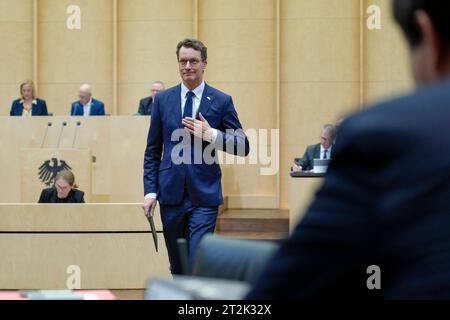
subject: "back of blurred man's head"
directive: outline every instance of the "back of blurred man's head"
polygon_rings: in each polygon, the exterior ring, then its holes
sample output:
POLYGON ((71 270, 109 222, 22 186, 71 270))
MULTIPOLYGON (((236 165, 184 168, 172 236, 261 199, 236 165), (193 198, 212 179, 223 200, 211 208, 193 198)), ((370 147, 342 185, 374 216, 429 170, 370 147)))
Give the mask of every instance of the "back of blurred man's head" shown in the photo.
POLYGON ((411 56, 412 70, 415 80, 418 85, 439 81, 450 76, 450 0, 393 0, 393 11, 395 19, 403 31, 410 46, 411 52, 411 56))

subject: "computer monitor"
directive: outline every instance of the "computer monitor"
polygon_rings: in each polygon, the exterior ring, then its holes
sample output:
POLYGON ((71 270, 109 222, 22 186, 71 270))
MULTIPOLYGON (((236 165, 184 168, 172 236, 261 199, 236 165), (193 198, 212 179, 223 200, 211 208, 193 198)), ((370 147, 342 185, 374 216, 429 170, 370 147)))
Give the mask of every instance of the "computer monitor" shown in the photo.
POLYGON ((316 173, 325 173, 327 170, 331 159, 313 159, 313 172, 316 173))

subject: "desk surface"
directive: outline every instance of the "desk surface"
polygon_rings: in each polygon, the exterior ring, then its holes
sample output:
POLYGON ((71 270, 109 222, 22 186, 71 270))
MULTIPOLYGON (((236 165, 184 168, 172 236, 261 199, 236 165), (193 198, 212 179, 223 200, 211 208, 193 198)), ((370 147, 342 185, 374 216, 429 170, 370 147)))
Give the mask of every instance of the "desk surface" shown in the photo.
MULTIPOLYGON (((85 232, 150 232, 149 224, 143 212, 141 203, 110 203, 102 204, 0 204, 0 230, 3 232, 18 233, 23 232, 66 232, 70 233, 85 232)), ((162 224, 159 216, 159 205, 155 210, 155 223, 157 231, 162 231, 162 224)))
POLYGON ((307 172, 290 172, 290 176, 294 178, 305 177, 324 177, 325 175, 325 173, 321 173, 307 172))

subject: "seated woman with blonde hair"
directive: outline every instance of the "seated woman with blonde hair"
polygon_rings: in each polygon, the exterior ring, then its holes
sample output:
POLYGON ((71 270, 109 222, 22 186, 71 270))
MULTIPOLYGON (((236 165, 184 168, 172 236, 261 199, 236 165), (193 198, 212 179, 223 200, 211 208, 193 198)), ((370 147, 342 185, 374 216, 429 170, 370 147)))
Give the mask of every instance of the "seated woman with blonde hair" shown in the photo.
POLYGON ((72 172, 68 170, 62 170, 57 174, 54 187, 42 190, 39 201, 39 203, 84 203, 84 192, 76 189, 75 178, 72 172))
POLYGON ((21 98, 13 101, 10 112, 10 116, 21 116, 25 117, 32 116, 48 116, 48 112, 47 108, 46 101, 41 99, 36 98, 35 91, 35 87, 33 81, 29 80, 25 80, 20 86, 20 94, 21 98))

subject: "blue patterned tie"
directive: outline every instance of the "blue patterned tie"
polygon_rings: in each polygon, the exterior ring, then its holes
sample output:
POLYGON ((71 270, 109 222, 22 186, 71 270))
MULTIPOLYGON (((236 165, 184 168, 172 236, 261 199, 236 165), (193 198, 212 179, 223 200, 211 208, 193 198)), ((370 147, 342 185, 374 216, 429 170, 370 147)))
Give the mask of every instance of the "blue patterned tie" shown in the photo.
POLYGON ((186 100, 183 113, 183 118, 188 117, 192 117, 193 111, 193 98, 195 95, 192 91, 188 91, 186 95, 186 100))
POLYGON ((324 154, 323 159, 327 159, 327 151, 329 150, 324 150, 324 154))

